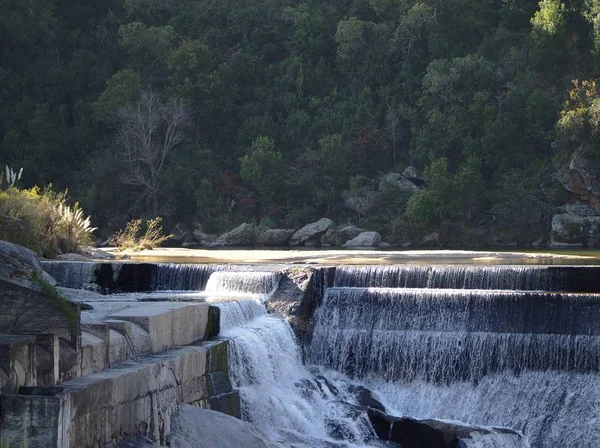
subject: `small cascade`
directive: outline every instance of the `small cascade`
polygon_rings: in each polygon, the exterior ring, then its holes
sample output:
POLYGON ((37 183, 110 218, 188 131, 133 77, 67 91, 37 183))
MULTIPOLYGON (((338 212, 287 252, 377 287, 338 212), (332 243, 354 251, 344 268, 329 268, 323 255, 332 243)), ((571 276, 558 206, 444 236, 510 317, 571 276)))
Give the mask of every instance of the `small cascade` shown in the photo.
POLYGON ((480 289, 531 290, 585 292, 600 291, 600 268, 593 266, 444 266, 400 265, 385 267, 375 266, 353 267, 339 267, 336 271, 334 286, 361 287, 424 288, 480 289))
POLYGON ((42 264, 43 269, 59 282, 60 286, 78 289, 96 281, 96 275, 99 264, 94 262, 82 262, 60 261, 43 261, 42 264))
POLYGON ((352 406, 344 402, 352 400, 330 383, 311 374, 302 363, 300 350, 289 324, 284 319, 262 316, 243 326, 229 330, 224 335, 231 338, 230 347, 230 374, 233 384, 241 393, 243 417, 260 428, 276 440, 297 440, 315 448, 337 446, 331 443, 342 442, 339 446, 363 446, 375 435, 365 415, 355 415, 352 411, 352 406))
POLYGON ((250 271, 248 272, 214 272, 210 277, 206 285, 206 293, 222 295, 229 293, 263 295, 267 295, 273 292, 277 287, 279 280, 278 274, 271 272, 262 272, 250 271))
POLYGON ((168 290, 191 291, 200 291, 205 289, 209 278, 214 272, 228 269, 230 266, 214 265, 200 265, 170 264, 162 263, 157 265, 152 281, 153 290, 168 290))
MULTIPOLYGON (((266 314, 266 309, 263 303, 259 299, 251 298, 243 300, 231 300, 211 303, 220 309, 220 329, 221 333, 235 327, 243 325, 257 318, 266 314)), ((207 301, 212 302, 212 300, 208 300, 207 301)))

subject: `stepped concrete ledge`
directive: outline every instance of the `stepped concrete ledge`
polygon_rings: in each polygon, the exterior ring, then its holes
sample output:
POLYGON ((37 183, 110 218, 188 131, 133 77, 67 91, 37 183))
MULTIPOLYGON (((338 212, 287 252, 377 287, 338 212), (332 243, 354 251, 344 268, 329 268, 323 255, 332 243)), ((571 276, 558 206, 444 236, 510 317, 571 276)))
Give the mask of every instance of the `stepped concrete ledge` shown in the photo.
POLYGON ((32 448, 41 447, 74 448, 101 447, 129 435, 141 435, 161 443, 171 432, 171 420, 178 404, 186 403, 217 410, 239 417, 239 394, 232 390, 229 381, 223 382, 222 377, 227 375, 227 341, 215 341, 171 350, 131 360, 109 369, 71 380, 50 388, 22 388, 20 395, 0 395, 0 446, 32 448))

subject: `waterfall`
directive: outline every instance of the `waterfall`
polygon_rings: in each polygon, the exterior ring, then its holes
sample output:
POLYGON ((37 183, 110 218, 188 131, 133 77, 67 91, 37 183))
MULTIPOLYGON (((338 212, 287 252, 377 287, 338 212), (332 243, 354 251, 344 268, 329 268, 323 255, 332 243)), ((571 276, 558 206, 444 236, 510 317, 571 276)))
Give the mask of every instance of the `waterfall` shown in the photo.
POLYGON ((277 286, 279 281, 278 273, 270 272, 263 272, 252 271, 248 272, 214 272, 210 277, 206 285, 206 294, 213 294, 222 295, 230 293, 243 294, 267 295, 273 292, 277 286))
POLYGON ((349 446, 348 441, 360 447, 375 436, 365 415, 355 415, 350 404, 344 402, 352 400, 326 381, 320 380, 308 371, 302 363, 300 351, 289 324, 284 319, 262 316, 242 326, 225 332, 224 336, 232 338, 230 345, 230 374, 234 385, 241 393, 243 417, 260 428, 276 440, 299 440, 313 447, 329 446, 337 440, 345 442, 339 446, 349 446))
POLYGON ((96 270, 100 264, 93 262, 81 262, 59 261, 43 261, 42 263, 43 269, 58 281, 61 286, 65 287, 78 289, 95 281, 96 279, 96 270))
MULTIPOLYGON (((532 267, 439 267, 400 266, 392 267, 338 268, 333 288, 329 288, 315 316, 311 342, 307 349, 308 362, 343 372, 368 387, 391 414, 423 419, 439 419, 476 425, 509 427, 524 432, 534 448, 574 447, 590 448, 599 446, 600 426, 597 422, 600 404, 600 295, 557 291, 600 291, 596 286, 598 268, 532 267)), ((478 433, 460 442, 466 447, 502 447, 523 446, 515 435, 499 434, 491 437, 478 433)))
MULTIPOLYGON (((249 298, 244 300, 231 300, 211 303, 220 309, 220 326, 221 334, 229 329, 240 326, 266 314, 266 309, 264 304, 259 299, 253 298, 249 298)), ((212 302, 212 300, 207 301, 212 302)))
POLYGON ((228 269, 228 266, 212 265, 196 265, 176 264, 158 263, 152 282, 153 290, 166 290, 197 291, 204 290, 208 280, 212 273, 221 270, 228 269))
POLYGON ((386 267, 373 266, 359 267, 337 267, 334 286, 362 287, 425 288, 445 288, 529 290, 587 292, 600 291, 600 278, 597 274, 599 268, 592 266, 425 266, 402 265, 386 267))

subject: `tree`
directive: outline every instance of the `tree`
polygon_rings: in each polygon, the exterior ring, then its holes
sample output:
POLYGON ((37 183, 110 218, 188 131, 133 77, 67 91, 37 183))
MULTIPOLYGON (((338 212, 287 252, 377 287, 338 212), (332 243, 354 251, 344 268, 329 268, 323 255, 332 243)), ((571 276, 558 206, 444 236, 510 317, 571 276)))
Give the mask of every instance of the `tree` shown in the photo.
POLYGON ((139 193, 136 199, 136 207, 146 215, 168 214, 172 212, 166 203, 161 201, 164 169, 172 152, 186 137, 186 131, 192 117, 183 104, 166 104, 162 103, 157 93, 150 91, 143 91, 137 103, 118 109, 117 116, 118 145, 122 152, 122 158, 126 170, 122 177, 123 182, 135 188, 139 193))
POLYGON ((248 149, 246 154, 240 160, 240 173, 243 179, 252 183, 259 193, 259 198, 263 213, 263 217, 268 215, 269 208, 273 206, 273 201, 279 188, 282 177, 283 165, 283 157, 281 153, 275 149, 274 141, 268 137, 258 137, 248 149))

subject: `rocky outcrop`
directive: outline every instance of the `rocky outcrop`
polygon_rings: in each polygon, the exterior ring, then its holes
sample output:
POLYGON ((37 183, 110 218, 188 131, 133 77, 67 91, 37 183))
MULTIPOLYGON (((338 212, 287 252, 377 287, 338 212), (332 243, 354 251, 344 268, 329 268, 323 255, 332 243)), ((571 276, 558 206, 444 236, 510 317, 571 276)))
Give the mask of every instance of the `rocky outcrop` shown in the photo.
POLYGON ((210 246, 251 246, 255 244, 258 232, 255 226, 247 223, 244 223, 228 232, 220 236, 215 242, 210 244, 210 246))
POLYGON ((377 247, 381 241, 381 237, 379 233, 372 231, 367 232, 363 232, 358 235, 354 238, 346 242, 343 246, 347 248, 362 248, 377 247))
POLYGON ((172 434, 169 438, 169 446, 180 448, 241 448, 276 448, 282 446, 268 441, 265 435, 249 423, 221 413, 188 405, 179 406, 179 411, 173 422, 172 434))
POLYGON ((307 225, 294 233, 290 240, 289 244, 292 246, 307 245, 312 245, 309 243, 316 243, 316 245, 320 245, 321 236, 334 226, 333 221, 327 218, 323 218, 318 221, 307 225))
POLYGON ((379 190, 382 192, 391 192, 395 191, 412 193, 416 192, 420 190, 420 188, 407 178, 403 175, 398 173, 392 172, 393 173, 388 173, 383 176, 382 177, 379 184, 379 190))
POLYGON ((600 241, 598 241, 600 227, 600 218, 595 209, 588 205, 584 204, 569 204, 558 209, 556 214, 552 217, 552 238, 551 247, 561 247, 565 244, 578 244, 584 246, 596 246, 600 241))
POLYGON ((321 300, 330 278, 333 279, 333 268, 326 268, 318 269, 303 267, 291 267, 283 270, 277 289, 266 302, 267 309, 283 316, 288 322, 300 340, 305 340, 310 330, 309 326, 312 322, 312 316, 321 300))
POLYGON ((260 234, 256 241, 256 245, 275 246, 287 246, 291 237, 295 233, 295 229, 268 229, 260 234))
POLYGON ((600 210, 600 171, 596 162, 587 156, 584 148, 580 147, 572 153, 570 160, 556 171, 556 179, 570 192, 578 196, 579 198, 598 210, 600 210))
POLYGON ((194 229, 193 234, 195 238, 195 243, 201 246, 209 246, 217 240, 217 236, 212 234, 206 233, 201 227, 197 227, 199 228, 194 229))

